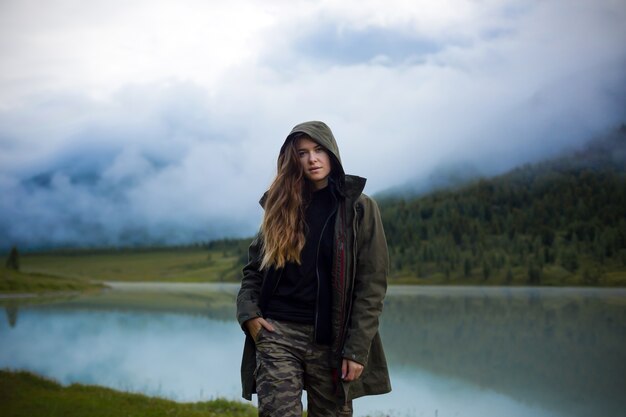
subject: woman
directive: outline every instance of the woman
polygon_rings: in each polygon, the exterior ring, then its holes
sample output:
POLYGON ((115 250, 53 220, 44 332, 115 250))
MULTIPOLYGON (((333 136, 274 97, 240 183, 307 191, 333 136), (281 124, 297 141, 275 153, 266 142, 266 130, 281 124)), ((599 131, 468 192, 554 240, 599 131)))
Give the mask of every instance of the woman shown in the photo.
POLYGON ((253 392, 257 393, 260 416, 302 416, 301 394, 303 389, 307 390, 308 413, 310 417, 352 415, 352 398, 389 392, 391 388, 378 327, 387 285, 388 257, 387 246, 378 208, 374 201, 362 193, 366 179, 344 174, 336 141, 328 126, 317 120, 295 126, 280 149, 277 175, 260 202, 265 210, 260 232, 249 248, 249 263, 244 267, 242 283, 237 299, 237 317, 246 335, 241 371, 244 398, 250 400, 253 392))

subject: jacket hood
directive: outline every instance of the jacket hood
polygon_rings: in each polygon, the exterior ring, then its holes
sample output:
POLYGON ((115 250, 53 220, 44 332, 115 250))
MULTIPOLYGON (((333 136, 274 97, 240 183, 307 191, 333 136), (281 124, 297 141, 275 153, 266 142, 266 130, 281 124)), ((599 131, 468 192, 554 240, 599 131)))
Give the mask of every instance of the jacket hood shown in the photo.
POLYGON ((317 143, 324 147, 330 154, 331 158, 334 162, 333 167, 333 172, 331 172, 331 178, 338 183, 339 188, 342 189, 345 173, 342 164, 338 146, 334 136, 330 128, 324 122, 318 121, 307 121, 299 124, 294 127, 286 138, 280 150, 280 155, 284 152, 286 145, 293 140, 299 134, 305 134, 317 143))
POLYGON ((331 130, 324 122, 318 121, 310 121, 308 122, 304 122, 297 125, 293 128, 285 140, 280 150, 280 154, 284 153, 285 146, 299 133, 303 133, 307 135, 316 142, 328 150, 338 164, 341 169, 343 175, 343 170, 338 145, 331 130))
MULTIPOLYGON (((286 138, 280 150, 280 154, 283 154, 286 146, 298 133, 303 133, 322 146, 330 153, 331 157, 334 161, 333 170, 331 173, 331 180, 339 193, 344 196, 353 197, 358 197, 363 190, 365 185, 366 179, 361 177, 345 174, 341 161, 338 145, 330 128, 324 122, 318 121, 309 121, 298 124, 294 127, 286 138)), ((260 204, 264 205, 266 194, 261 199, 260 204)))

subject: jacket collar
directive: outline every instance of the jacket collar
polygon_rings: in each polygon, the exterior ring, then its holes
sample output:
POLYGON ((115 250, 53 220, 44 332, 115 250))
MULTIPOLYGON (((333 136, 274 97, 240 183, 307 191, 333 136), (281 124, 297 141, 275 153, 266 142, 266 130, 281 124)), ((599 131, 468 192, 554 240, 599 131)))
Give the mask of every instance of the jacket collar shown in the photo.
MULTIPOLYGON (((355 199, 360 196, 364 189, 366 182, 366 178, 358 176, 352 175, 346 175, 338 181, 335 181, 336 185, 336 188, 340 195, 345 198, 355 199)), ((332 178, 331 181, 334 181, 332 178)))

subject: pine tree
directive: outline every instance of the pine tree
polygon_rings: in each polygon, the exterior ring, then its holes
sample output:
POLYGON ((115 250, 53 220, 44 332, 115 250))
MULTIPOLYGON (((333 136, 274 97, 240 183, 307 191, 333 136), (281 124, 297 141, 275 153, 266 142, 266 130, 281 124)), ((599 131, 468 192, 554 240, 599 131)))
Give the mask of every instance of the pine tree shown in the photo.
POLYGON ((19 266, 19 255, 18 250, 16 246, 13 246, 6 261, 6 268, 11 269, 17 271, 19 271, 20 267, 19 266))

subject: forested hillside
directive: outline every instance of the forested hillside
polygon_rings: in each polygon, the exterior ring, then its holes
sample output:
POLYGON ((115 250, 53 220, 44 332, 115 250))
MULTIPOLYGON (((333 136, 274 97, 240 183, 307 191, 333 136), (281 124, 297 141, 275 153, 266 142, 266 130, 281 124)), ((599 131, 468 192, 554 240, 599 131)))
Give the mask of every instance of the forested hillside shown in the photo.
POLYGON ((592 142, 583 150, 554 160, 522 167, 504 175, 479 181, 457 190, 440 191, 412 199, 388 197, 378 201, 380 206, 390 251, 392 282, 578 285, 626 285, 626 125, 612 134, 592 142))

